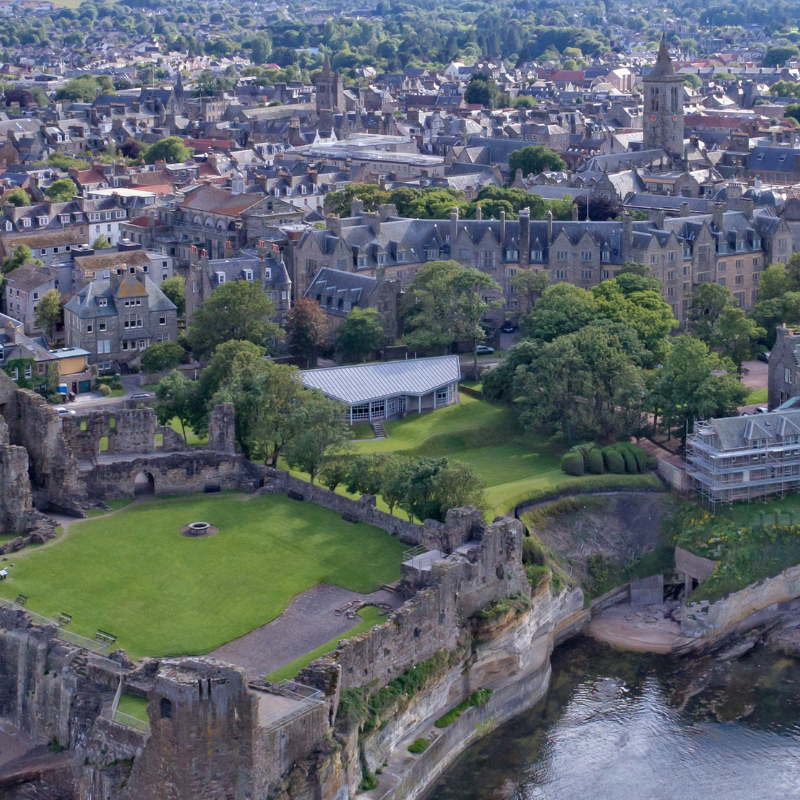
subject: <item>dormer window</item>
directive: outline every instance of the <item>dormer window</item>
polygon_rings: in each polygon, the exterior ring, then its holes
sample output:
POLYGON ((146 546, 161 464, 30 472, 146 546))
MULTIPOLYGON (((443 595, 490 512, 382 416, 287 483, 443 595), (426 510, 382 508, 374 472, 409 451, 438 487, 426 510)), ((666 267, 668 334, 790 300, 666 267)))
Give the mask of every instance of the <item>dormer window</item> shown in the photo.
POLYGON ((216 273, 217 277, 217 281, 220 285, 225 283, 226 281, 226 276, 224 272, 218 272, 216 273))
POLYGON ((7 220, 5 224, 6 231, 10 231, 9 232, 13 230, 13 224, 11 221, 7 220))
POLYGON ((396 257, 396 261, 399 263, 407 263, 407 252, 402 250, 397 252, 396 257))
POLYGON ((533 250, 531 253, 531 260, 538 262, 543 262, 543 250, 533 250))
POLYGON ((107 305, 107 298, 98 298, 98 307, 106 307, 107 305))
POLYGON ((247 281, 252 281, 253 279, 253 271, 249 269, 245 269, 244 272, 244 279, 247 281))
POLYGON ((31 219, 29 218, 23 218, 23 227, 27 228, 31 227, 31 219))
POLYGON ((265 272, 264 276, 266 280, 271 280, 271 268, 267 268, 266 270, 265 268, 265 272))
POLYGON ((49 224, 49 218, 46 216, 41 216, 37 218, 37 221, 39 226, 45 226, 49 224))
POLYGON ((70 218, 69 214, 64 214, 59 216, 60 222, 63 224, 67 224, 70 222, 70 218))
POLYGON ((513 262, 518 261, 519 257, 518 250, 512 249, 506 249, 506 260, 513 262))
POLYGON ((378 253, 376 257, 376 260, 379 265, 385 265, 387 260, 386 254, 384 253, 378 253))
POLYGON ((756 249, 761 249, 762 247, 762 242, 760 237, 755 237, 753 241, 753 248, 756 249))

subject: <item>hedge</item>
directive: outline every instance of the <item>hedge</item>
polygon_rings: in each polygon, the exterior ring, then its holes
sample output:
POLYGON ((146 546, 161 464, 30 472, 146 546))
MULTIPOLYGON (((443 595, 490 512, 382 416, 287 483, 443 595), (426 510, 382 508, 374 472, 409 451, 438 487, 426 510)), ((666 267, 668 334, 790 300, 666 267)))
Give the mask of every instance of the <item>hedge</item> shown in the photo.
POLYGON ((587 471, 592 474, 603 474, 605 469, 602 454, 600 450, 596 448, 590 450, 585 460, 587 471))
POLYGON ((579 453, 569 452, 562 457, 561 464, 561 468, 564 473, 575 476, 583 476, 584 472, 584 463, 582 455, 579 453))
POLYGON ((620 448, 620 453, 624 459, 626 472, 630 474, 638 474, 638 465, 635 457, 631 451, 627 448, 620 448))
POLYGON ((606 467, 611 474, 625 474, 625 463, 621 454, 616 450, 610 447, 608 447, 603 449, 602 453, 606 467))

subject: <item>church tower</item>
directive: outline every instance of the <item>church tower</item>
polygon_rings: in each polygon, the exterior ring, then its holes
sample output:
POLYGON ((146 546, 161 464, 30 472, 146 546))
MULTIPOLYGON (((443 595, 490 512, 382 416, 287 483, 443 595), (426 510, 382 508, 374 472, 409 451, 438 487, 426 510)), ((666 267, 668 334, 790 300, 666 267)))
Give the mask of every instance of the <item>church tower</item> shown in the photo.
POLYGON ((329 56, 326 52, 321 73, 316 83, 316 108, 317 116, 328 123, 328 127, 332 127, 333 115, 346 111, 343 78, 338 72, 332 72, 329 56))
POLYGON ((644 119, 643 146, 645 150, 663 149, 675 158, 683 158, 684 143, 683 79, 675 71, 667 49, 666 38, 662 36, 655 67, 643 80, 644 92, 644 119))

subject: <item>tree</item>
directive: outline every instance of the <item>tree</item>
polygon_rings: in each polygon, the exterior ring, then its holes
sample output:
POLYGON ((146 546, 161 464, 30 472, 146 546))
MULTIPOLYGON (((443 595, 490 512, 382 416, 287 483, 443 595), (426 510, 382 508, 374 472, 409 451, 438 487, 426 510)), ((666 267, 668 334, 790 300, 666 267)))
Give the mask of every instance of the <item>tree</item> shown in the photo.
POLYGON ((394 508, 402 504, 408 494, 409 488, 410 463, 407 457, 396 454, 388 454, 389 458, 384 462, 381 475, 380 495, 389 508, 391 514, 393 514, 394 508))
POLYGON ((512 279, 512 283, 516 287, 517 293, 523 307, 523 311, 532 308, 537 301, 548 287, 550 282, 549 272, 545 269, 538 270, 528 269, 521 269, 512 279))
POLYGON ((470 104, 479 104, 488 108, 493 108, 500 95, 500 90, 495 81, 491 76, 481 73, 474 73, 464 93, 464 101, 470 104))
POLYGON ((104 234, 100 234, 92 243, 92 249, 97 250, 108 249, 112 247, 112 244, 104 234))
POLYGON ((251 53, 251 59, 253 63, 260 65, 266 62, 270 54, 272 46, 270 39, 266 36, 260 35, 253 38, 250 43, 251 53))
POLYGON ((372 352, 382 347, 384 342, 384 331, 380 316, 375 308, 361 308, 355 307, 346 316, 343 322, 336 332, 336 341, 337 351, 349 360, 361 362, 372 352))
POLYGON ((187 442, 186 431, 186 426, 192 423, 195 415, 195 396, 197 389, 197 384, 189 380, 180 371, 174 370, 160 381, 156 389, 155 413, 160 424, 167 425, 174 417, 180 421, 184 441, 187 442))
POLYGON ((56 93, 56 100, 66 100, 77 102, 91 103, 96 99, 98 92, 98 84, 94 76, 86 74, 70 80, 56 93))
POLYGON ((794 45, 786 45, 782 46, 771 46, 767 48, 762 62, 762 66, 767 67, 775 67, 782 66, 787 60, 800 54, 800 50, 794 45))
POLYGON ((318 472, 328 457, 340 455, 348 451, 353 434, 351 428, 342 420, 348 408, 343 404, 327 397, 314 390, 295 412, 296 422, 296 432, 286 447, 285 456, 290 467, 308 473, 312 486, 318 472))
MULTIPOLYGON (((421 348, 441 351, 460 340, 472 340, 474 353, 477 342, 484 340, 486 334, 480 323, 487 310, 499 306, 499 302, 487 299, 487 293, 501 293, 501 289, 488 275, 474 268, 467 268, 455 261, 430 261, 417 272, 411 284, 407 287, 408 309, 406 320, 408 345, 411 350, 421 348)), ((477 375, 477 355, 475 355, 475 369, 477 375)))
POLYGON ((743 309, 727 306, 722 312, 715 325, 711 339, 711 345, 719 349, 722 354, 730 358, 739 370, 742 362, 751 358, 759 338, 766 335, 766 331, 757 325, 753 319, 748 318, 743 309))
POLYGON ((215 349, 208 364, 202 371, 199 378, 199 393, 207 405, 211 403, 213 397, 222 387, 233 386, 242 375, 261 375, 266 368, 265 348, 249 341, 231 340, 218 345, 215 349))
POLYGON ((741 382, 731 361, 711 352, 703 341, 687 335, 676 337, 659 377, 656 391, 660 400, 663 422, 673 428, 677 428, 681 439, 685 441, 686 434, 693 432, 694 421, 720 417, 731 416, 744 401, 749 392, 741 382))
POLYGON ((689 310, 688 316, 691 328, 693 334, 708 344, 711 340, 715 326, 726 307, 730 305, 731 299, 731 294, 729 289, 716 283, 707 282, 699 285, 690 295, 689 310))
POLYGON ((698 89, 702 87, 702 79, 696 74, 690 73, 683 76, 683 81, 685 85, 694 90, 698 89))
POLYGON ((35 259, 30 248, 26 244, 21 244, 14 250, 12 255, 8 256, 4 259, 0 268, 3 274, 6 274, 25 264, 32 264, 36 266, 44 266, 44 262, 39 259, 35 259))
POLYGON ((518 366, 514 378, 513 393, 519 408, 521 421, 526 428, 537 430, 548 427, 560 429, 568 440, 578 436, 605 438, 629 435, 639 427, 646 387, 644 371, 636 365, 642 361, 642 347, 637 338, 626 326, 604 321, 561 336, 540 347, 538 355, 526 366, 518 366))
POLYGON ((134 139, 128 139, 120 145, 119 152, 126 158, 135 161, 142 157, 144 150, 143 145, 138 141, 134 139))
POLYGON ((142 370, 147 373, 155 373, 174 368, 184 360, 185 355, 185 351, 179 344, 169 341, 151 344, 143 353, 141 359, 142 370))
POLYGON ((352 494, 365 494, 378 495, 381 491, 384 469, 391 456, 386 453, 374 453, 357 457, 350 462, 345 481, 346 490, 352 494))
POLYGON ((520 328, 524 338, 549 342, 562 335, 572 333, 593 322, 598 318, 600 312, 593 294, 581 288, 568 283, 564 282, 547 287, 533 308, 522 317, 520 328))
POLYGON ((433 478, 432 495, 434 501, 438 503, 440 508, 437 519, 444 521, 448 510, 452 508, 460 508, 466 506, 473 506, 482 512, 486 510, 485 487, 485 482, 482 477, 478 475, 470 464, 456 461, 449 462, 445 468, 439 471, 433 478))
POLYGON ((30 194, 20 187, 16 187, 4 195, 3 201, 13 204, 16 207, 24 207, 32 205, 32 200, 30 194))
POLYGON ((482 392, 484 399, 490 402, 496 402, 511 403, 514 398, 513 388, 516 371, 519 366, 527 366, 535 360, 540 351, 539 343, 524 340, 510 347, 506 357, 494 368, 481 374, 482 386, 482 392))
POLYGON ((514 175, 517 169, 521 169, 523 176, 536 175, 546 170, 559 171, 566 169, 566 163, 558 154, 543 145, 528 145, 509 154, 509 168, 510 174, 514 175))
POLYGON ((434 496, 434 480, 439 471, 446 468, 448 464, 448 458, 437 458, 424 457, 410 460, 408 466, 406 491, 400 505, 408 515, 410 519, 416 518, 422 521, 426 519, 439 519, 441 514, 441 504, 439 498, 434 496))
POLYGON ((36 311, 36 325, 47 334, 48 339, 52 341, 54 337, 56 326, 63 320, 63 313, 60 293, 55 289, 51 289, 40 298, 36 311))
POLYGON ((185 313, 185 278, 177 275, 162 281, 160 289, 176 307, 178 316, 183 316, 185 313))
POLYGON ((248 341, 272 351, 274 342, 281 334, 278 325, 271 321, 274 311, 274 306, 268 295, 258 283, 242 280, 238 280, 224 284, 216 289, 195 311, 188 332, 188 336, 195 353, 200 356, 210 356, 218 345, 230 340, 248 341))
POLYGON ((75 185, 71 178, 65 178, 54 181, 49 188, 45 190, 45 193, 52 202, 69 202, 78 193, 75 185))
POLYGON ((319 479, 322 484, 331 491, 335 491, 338 486, 344 482, 348 469, 348 460, 345 458, 330 458, 319 474, 319 479))
POLYGON ((182 141, 179 137, 169 137, 159 140, 149 147, 144 157, 147 164, 153 164, 157 161, 164 161, 168 163, 184 163, 190 158, 193 152, 190 148, 185 147, 182 141))
POLYGON ((328 335, 328 325, 325 313, 318 304, 309 298, 301 298, 296 301, 291 309, 286 327, 289 351, 294 358, 305 364, 306 368, 316 367, 319 350, 324 344, 328 335))

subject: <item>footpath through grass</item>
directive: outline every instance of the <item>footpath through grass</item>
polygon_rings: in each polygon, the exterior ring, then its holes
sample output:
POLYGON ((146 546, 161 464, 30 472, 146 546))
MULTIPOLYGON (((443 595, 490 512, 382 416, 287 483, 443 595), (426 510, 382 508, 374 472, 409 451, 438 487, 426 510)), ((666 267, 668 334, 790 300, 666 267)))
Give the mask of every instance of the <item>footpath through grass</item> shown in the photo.
POLYGON ((340 641, 350 638, 364 632, 377 625, 381 625, 386 620, 386 616, 380 616, 379 608, 368 606, 357 612, 361 619, 353 628, 330 640, 324 644, 267 675, 267 680, 274 682, 294 678, 298 672, 314 660, 335 649, 340 641))
POLYGON ((323 581, 365 594, 399 578, 404 544, 381 529, 363 523, 347 524, 338 514, 309 503, 299 503, 280 495, 264 495, 244 501, 245 495, 234 493, 214 496, 195 495, 149 501, 127 508, 114 515, 74 524, 64 540, 53 545, 15 554, 8 581, 0 583, 0 595, 11 599, 19 593, 27 595, 29 609, 55 619, 60 612, 72 614, 71 631, 91 638, 99 628, 118 636, 117 644, 134 657, 203 654, 280 616, 293 596, 323 581), (203 520, 221 528, 216 536, 195 539, 182 536, 179 530, 190 522, 203 520))

